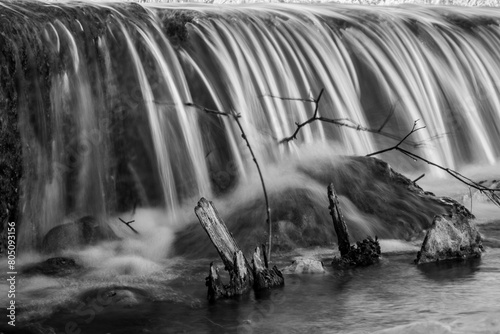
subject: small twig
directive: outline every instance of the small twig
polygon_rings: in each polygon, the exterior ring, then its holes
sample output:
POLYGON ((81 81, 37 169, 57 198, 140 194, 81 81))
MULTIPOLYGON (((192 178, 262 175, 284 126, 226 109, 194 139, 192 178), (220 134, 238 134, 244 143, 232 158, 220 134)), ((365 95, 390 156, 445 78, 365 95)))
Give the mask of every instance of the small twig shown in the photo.
POLYGON ((317 99, 309 98, 301 98, 285 97, 277 96, 269 94, 264 94, 259 97, 269 97, 282 100, 289 101, 296 101, 307 102, 316 103, 317 101, 317 99))
POLYGON ((414 184, 425 176, 425 173, 419 176, 419 177, 412 181, 413 184, 414 182, 414 184))
POLYGON ((139 234, 141 234, 131 226, 129 225, 134 222, 136 221, 134 220, 132 220, 127 222, 120 218, 119 219, 119 220, 130 228, 134 233, 139 234))
POLYGON ((217 110, 209 109, 194 103, 186 103, 187 106, 192 106, 202 110, 208 113, 214 114, 222 116, 233 117, 240 130, 242 137, 245 141, 255 164, 259 175, 263 191, 266 205, 266 210, 268 229, 268 239, 267 258, 269 261, 271 257, 272 239, 272 234, 271 215, 269 201, 267 192, 262 172, 259 164, 254 153, 247 136, 239 120, 242 114, 224 112, 217 110))
POLYGON ((396 104, 393 104, 389 113, 387 117, 381 126, 378 130, 379 134, 387 124, 394 114, 395 112, 395 108, 396 104))
POLYGON ((213 114, 230 117, 237 118, 241 117, 241 115, 239 114, 235 114, 221 111, 213 109, 210 109, 194 103, 185 103, 186 106, 192 106, 202 110, 206 112, 207 113, 213 114))
POLYGON ((412 128, 410 132, 398 142, 395 146, 385 149, 372 153, 371 153, 367 155, 368 157, 379 154, 384 153, 388 151, 394 150, 399 148, 400 145, 410 136, 414 133, 420 130, 425 128, 425 126, 420 127, 418 128, 416 127, 419 120, 415 120, 412 128))

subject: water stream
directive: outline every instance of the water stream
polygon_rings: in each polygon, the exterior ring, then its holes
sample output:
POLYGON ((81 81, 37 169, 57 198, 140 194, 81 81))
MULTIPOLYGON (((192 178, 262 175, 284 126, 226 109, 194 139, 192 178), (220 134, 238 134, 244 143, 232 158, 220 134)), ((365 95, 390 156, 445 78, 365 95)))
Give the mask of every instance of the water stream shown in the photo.
MULTIPOLYGON (((39 261, 44 236, 54 227, 89 214, 108 224, 124 240, 69 253, 90 268, 80 277, 61 278, 27 277, 20 281, 26 321, 48 317, 46 323, 35 322, 43 334, 52 327, 58 334, 69 321, 76 321, 85 333, 130 332, 231 332, 252 333, 328 332, 365 333, 416 323, 416 329, 395 329, 402 331, 430 332, 451 333, 490 332, 500 326, 493 314, 499 313, 498 269, 500 254, 493 245, 483 260, 439 269, 419 269, 410 264, 420 230, 429 223, 417 214, 398 218, 398 224, 364 213, 351 198, 341 197, 355 237, 376 233, 385 238, 389 253, 378 267, 341 274, 330 270, 325 276, 288 276, 286 287, 265 297, 223 302, 219 307, 207 306, 204 297, 205 260, 183 260, 189 256, 209 255, 195 228, 192 209, 201 195, 219 202, 221 212, 232 219, 238 234, 260 238, 263 219, 261 191, 252 161, 237 125, 228 117, 208 114, 188 103, 240 115, 240 121, 262 167, 273 202, 283 205, 272 208, 282 227, 294 215, 306 215, 323 227, 307 230, 323 247, 333 241, 323 196, 326 178, 354 179, 353 169, 345 168, 342 155, 364 155, 393 145, 408 133, 416 119, 422 127, 402 145, 436 163, 462 171, 473 171, 478 180, 498 177, 500 130, 500 10, 488 7, 378 6, 317 3, 222 5, 153 3, 149 4, 105 2, 17 2, 0 0, 0 63, 2 70, 0 102, 13 95, 16 103, 5 102, 18 113, 23 162, 17 248, 23 265, 39 261), (87 288, 118 284, 136 286, 156 296, 137 310, 109 308, 88 323, 59 307, 87 288), (302 128, 294 141, 279 143, 294 132, 297 124, 313 116, 316 98, 323 88, 318 115, 352 125, 348 128, 318 121, 302 128), (117 218, 134 219, 142 237, 135 238, 117 218), (390 248, 402 242, 404 253, 390 248), (379 130, 390 136, 373 133, 379 130)), ((392 152, 380 156, 412 178, 426 172, 424 184, 439 195, 449 194, 461 199, 468 188, 451 184, 440 171, 392 152)), ((474 213, 489 215, 481 223, 498 221, 498 212, 485 202, 475 207, 474 213)), ((296 253, 286 241, 275 261, 285 265, 296 253)), ((376 185, 381 197, 405 207, 413 206, 376 185)), ((322 247, 316 255, 327 260, 332 254, 322 247)), ((500 239, 493 228, 485 230, 489 238, 500 239)), ((360 170, 360 179, 371 177, 360 170)))

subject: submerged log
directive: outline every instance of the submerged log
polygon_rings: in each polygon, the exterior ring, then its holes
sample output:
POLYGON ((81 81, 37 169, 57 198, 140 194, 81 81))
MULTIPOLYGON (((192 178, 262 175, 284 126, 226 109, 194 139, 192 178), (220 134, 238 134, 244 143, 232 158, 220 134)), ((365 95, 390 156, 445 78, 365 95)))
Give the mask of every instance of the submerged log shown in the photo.
POLYGON ((259 247, 256 247, 253 257, 252 263, 253 263, 254 286, 255 290, 270 289, 274 287, 284 286, 284 279, 282 274, 275 265, 270 271, 268 267, 267 261, 265 261, 265 251, 260 249, 259 247))
POLYGON ((253 267, 251 267, 221 218, 212 203, 204 198, 201 198, 196 207, 195 212, 202 226, 207 233, 213 244, 216 248, 230 277, 229 284, 223 284, 217 268, 211 262, 210 267, 209 275, 206 279, 206 284, 208 288, 208 300, 213 301, 221 298, 225 298, 243 294, 249 291, 253 286, 256 290, 263 289, 267 289, 284 285, 284 280, 280 271, 275 266, 269 271, 266 256, 257 248, 253 256, 253 267))
POLYGON ((328 187, 328 195, 330 206, 330 213, 332 217, 334 226, 337 236, 339 249, 341 256, 340 258, 333 258, 332 265, 336 267, 343 268, 371 265, 378 262, 381 252, 380 246, 377 237, 374 238, 368 237, 355 245, 350 245, 348 230, 341 211, 339 201, 332 183, 328 187))

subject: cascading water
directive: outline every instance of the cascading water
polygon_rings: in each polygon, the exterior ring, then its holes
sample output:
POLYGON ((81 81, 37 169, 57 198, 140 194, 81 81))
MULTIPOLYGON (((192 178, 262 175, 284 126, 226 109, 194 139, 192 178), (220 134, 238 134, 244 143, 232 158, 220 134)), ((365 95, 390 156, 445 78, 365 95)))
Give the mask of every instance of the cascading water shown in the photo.
POLYGON ((395 112, 383 130, 403 137, 415 119, 428 126, 411 137, 418 152, 432 161, 455 169, 469 163, 494 163, 500 155, 500 53, 500 11, 490 9, 428 8, 355 7, 334 5, 269 5, 238 7, 214 7, 199 5, 140 5, 22 2, 0 2, 0 33, 1 63, 6 65, 16 88, 8 88, 3 77, 1 90, 15 89, 24 160, 19 240, 21 249, 37 248, 46 232, 69 217, 90 214, 99 217, 137 207, 167 207, 175 221, 177 209, 187 199, 223 193, 249 176, 254 168, 238 129, 230 119, 205 114, 184 104, 192 102, 211 108, 241 113, 241 121, 263 167, 278 164, 292 155, 301 158, 303 146, 337 142, 346 154, 366 154, 394 143, 374 134, 317 123, 303 128, 294 142, 279 145, 279 140, 292 134, 296 123, 306 120, 315 111, 312 103, 279 99, 268 96, 312 98, 325 88, 319 115, 330 118, 347 118, 360 125, 375 129, 381 127, 393 107, 395 112), (218 180, 218 172, 229 169, 230 180, 218 180))

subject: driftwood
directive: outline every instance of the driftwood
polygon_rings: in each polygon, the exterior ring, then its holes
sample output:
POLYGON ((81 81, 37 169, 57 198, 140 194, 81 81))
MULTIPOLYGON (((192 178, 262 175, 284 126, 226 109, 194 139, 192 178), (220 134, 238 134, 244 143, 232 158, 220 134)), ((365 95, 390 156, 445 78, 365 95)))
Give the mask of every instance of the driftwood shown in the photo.
POLYGON ((334 267, 345 268, 371 265, 378 262, 381 252, 379 243, 377 237, 373 238, 369 237, 360 242, 357 242, 355 246, 350 244, 348 230, 341 211, 337 195, 336 195, 333 184, 328 185, 328 196, 330 204, 330 213, 331 213, 338 241, 338 245, 341 256, 340 258, 334 257, 332 264, 334 267))
POLYGON ((269 271, 266 256, 257 248, 253 256, 253 267, 251 267, 221 218, 212 203, 202 197, 195 208, 195 212, 202 226, 207 233, 213 244, 216 248, 229 275, 229 284, 223 284, 217 268, 211 262, 210 267, 209 275, 206 279, 206 285, 208 288, 208 300, 213 301, 222 298, 226 298, 247 293, 250 289, 254 288, 255 290, 271 288, 284 285, 284 280, 282 274, 275 266, 269 271))

